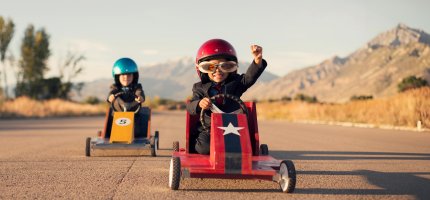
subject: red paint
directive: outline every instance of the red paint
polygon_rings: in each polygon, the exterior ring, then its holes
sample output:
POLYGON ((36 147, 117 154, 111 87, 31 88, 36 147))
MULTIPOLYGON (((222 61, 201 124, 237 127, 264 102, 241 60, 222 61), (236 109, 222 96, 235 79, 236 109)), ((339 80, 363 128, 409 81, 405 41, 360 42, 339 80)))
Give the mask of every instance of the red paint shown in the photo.
POLYGON ((225 147, 224 141, 223 130, 218 128, 219 127, 223 127, 223 125, 222 114, 214 113, 211 116, 211 131, 210 152, 210 161, 213 166, 214 166, 215 170, 221 170, 224 174, 225 162, 225 155, 224 151, 225 147))
POLYGON ((244 127, 244 129, 239 130, 242 152, 242 174, 225 174, 224 165, 225 167, 224 141, 223 130, 217 127, 224 127, 222 120, 222 114, 212 114, 211 127, 211 151, 210 155, 203 155, 192 153, 190 153, 190 143, 192 126, 199 122, 199 116, 196 115, 192 116, 187 112, 186 119, 186 148, 178 152, 173 152, 172 157, 180 157, 182 171, 188 171, 191 178, 214 178, 237 179, 252 179, 271 180, 276 173, 276 170, 279 170, 280 161, 270 156, 259 156, 259 137, 256 110, 255 102, 244 102, 249 112, 248 119, 247 119, 245 114, 237 114, 238 122, 238 127, 244 127))

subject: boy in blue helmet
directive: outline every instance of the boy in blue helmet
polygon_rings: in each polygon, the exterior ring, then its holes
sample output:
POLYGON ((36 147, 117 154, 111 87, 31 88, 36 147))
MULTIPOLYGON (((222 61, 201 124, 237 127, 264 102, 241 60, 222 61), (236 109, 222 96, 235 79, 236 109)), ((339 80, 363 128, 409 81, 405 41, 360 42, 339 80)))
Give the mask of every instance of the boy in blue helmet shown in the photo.
POLYGON ((136 64, 132 59, 128 58, 119 58, 114 64, 112 71, 112 75, 114 78, 115 83, 111 86, 111 90, 108 96, 107 101, 112 103, 118 93, 123 92, 121 99, 125 102, 129 103, 135 101, 142 103, 145 101, 145 97, 144 92, 140 83, 138 83, 139 75, 138 68, 136 64))

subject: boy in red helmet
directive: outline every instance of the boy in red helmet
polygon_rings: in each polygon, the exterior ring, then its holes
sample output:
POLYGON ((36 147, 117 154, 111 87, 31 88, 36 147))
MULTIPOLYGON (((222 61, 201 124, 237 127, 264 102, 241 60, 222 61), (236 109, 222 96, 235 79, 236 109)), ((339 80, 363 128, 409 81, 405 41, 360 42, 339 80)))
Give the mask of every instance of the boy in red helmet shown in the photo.
MULTIPOLYGON (((200 114, 201 110, 205 108, 205 118, 206 126, 210 127, 210 109, 212 104, 209 98, 217 94, 229 94, 240 98, 245 91, 255 83, 266 67, 267 63, 262 57, 262 47, 255 45, 251 45, 251 52, 254 58, 246 73, 242 74, 237 74, 238 62, 235 50, 231 44, 224 40, 220 39, 213 39, 204 43, 198 50, 196 58, 196 66, 197 72, 200 77, 201 81, 194 84, 192 91, 193 95, 191 100, 187 105, 188 112, 192 115, 196 115, 200 114)), ((210 154, 210 128, 206 130, 199 124, 196 129, 198 134, 195 141, 190 141, 191 143, 195 142, 195 150, 201 154, 210 154)), ((216 99, 216 106, 225 112, 232 112, 240 109, 240 106, 229 99, 216 99)))

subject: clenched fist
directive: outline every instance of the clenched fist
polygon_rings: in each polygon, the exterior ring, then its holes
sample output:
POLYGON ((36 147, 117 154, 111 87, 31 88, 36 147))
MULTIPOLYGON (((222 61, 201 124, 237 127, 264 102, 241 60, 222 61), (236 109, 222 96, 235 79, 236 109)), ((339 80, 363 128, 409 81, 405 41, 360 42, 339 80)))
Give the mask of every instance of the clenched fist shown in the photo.
POLYGON ((260 65, 262 61, 263 55, 262 57, 263 50, 261 46, 255 45, 251 45, 251 52, 254 58, 254 62, 258 65, 260 65))

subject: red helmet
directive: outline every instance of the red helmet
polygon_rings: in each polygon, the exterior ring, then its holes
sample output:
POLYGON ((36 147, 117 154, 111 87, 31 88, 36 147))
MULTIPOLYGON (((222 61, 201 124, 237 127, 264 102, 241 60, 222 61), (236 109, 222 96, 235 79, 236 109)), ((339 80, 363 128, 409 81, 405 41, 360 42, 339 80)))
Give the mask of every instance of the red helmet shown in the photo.
POLYGON ((196 65, 203 61, 212 59, 217 58, 225 58, 225 59, 237 62, 237 59, 236 52, 232 45, 228 42, 224 40, 220 39, 211 39, 202 44, 200 48, 198 50, 196 57, 196 65))

